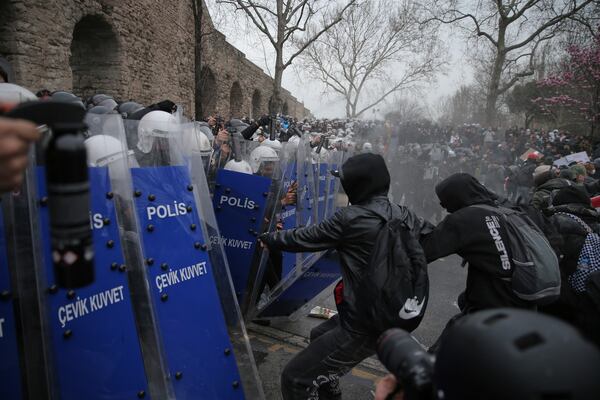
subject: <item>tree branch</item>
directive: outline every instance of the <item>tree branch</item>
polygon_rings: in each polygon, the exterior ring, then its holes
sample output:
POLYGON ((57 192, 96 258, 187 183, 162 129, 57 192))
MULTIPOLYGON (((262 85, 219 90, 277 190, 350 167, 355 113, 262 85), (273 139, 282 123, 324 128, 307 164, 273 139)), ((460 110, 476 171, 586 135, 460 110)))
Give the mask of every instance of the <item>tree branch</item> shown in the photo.
POLYGON ((331 28, 337 24, 342 21, 343 13, 350 7, 355 4, 357 0, 350 0, 342 9, 338 14, 338 16, 325 26, 317 33, 311 38, 305 41, 298 51, 295 52, 283 66, 283 69, 286 69, 293 61, 293 60, 301 54, 311 45, 323 34, 331 28))

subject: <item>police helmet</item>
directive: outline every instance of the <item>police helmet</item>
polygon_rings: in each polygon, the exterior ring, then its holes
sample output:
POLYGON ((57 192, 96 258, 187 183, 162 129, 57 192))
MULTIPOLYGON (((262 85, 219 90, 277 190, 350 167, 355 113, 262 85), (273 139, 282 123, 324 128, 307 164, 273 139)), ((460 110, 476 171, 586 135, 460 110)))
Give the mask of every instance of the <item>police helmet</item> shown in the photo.
POLYGON ((233 160, 228 161, 223 169, 227 170, 246 174, 253 174, 253 170, 249 163, 243 160, 237 161, 235 159, 231 159, 233 160))
POLYGON ((274 141, 268 138, 262 142, 261 145, 262 146, 266 146, 271 148, 277 152, 278 155, 280 153, 282 149, 282 145, 280 141, 276 139, 274 141))
POLYGON ((155 137, 168 138, 177 125, 176 118, 171 114, 164 111, 155 110, 148 113, 140 120, 138 128, 138 149, 142 152, 148 154, 152 149, 155 137))
POLYGON ((183 151, 193 153, 199 153, 202 155, 209 155, 212 151, 212 147, 210 141, 206 135, 202 130, 198 122, 194 122, 185 125, 183 129, 182 142, 182 147, 183 151))
POLYGON ((276 151, 272 148, 268 146, 257 146, 250 154, 250 165, 254 173, 258 172, 262 162, 275 162, 280 161, 276 151))

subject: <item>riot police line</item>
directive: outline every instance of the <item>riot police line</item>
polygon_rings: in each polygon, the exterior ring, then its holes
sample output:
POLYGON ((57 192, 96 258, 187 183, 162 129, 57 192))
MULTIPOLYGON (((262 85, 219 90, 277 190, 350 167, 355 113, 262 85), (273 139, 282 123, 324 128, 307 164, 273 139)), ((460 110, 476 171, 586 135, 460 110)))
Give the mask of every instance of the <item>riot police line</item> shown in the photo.
MULTIPOLYGON (((0 92, 5 117, 34 121, 43 136, 30 153, 23 187, 2 196, 1 254, 2 258, 3 321, 2 354, 3 398, 265 398, 244 325, 244 319, 289 318, 310 306, 311 300, 339 277, 339 272, 318 273, 324 254, 270 254, 257 245, 257 236, 266 231, 315 224, 334 213, 339 185, 328 172, 337 168, 348 154, 314 147, 298 134, 283 144, 274 138, 262 143, 243 139, 244 124, 229 126, 228 153, 214 146, 215 138, 205 123, 186 120, 181 109, 165 103, 135 119, 98 108, 118 108, 112 99, 99 96, 87 111, 74 96, 60 92, 53 101, 38 101, 33 94, 17 86, 3 83, 0 92)), ((131 114, 142 110, 137 105, 125 104, 131 114)))
MULTIPOLYGON (((11 283, 2 313, 13 317, 6 326, 6 370, 9 397, 45 398, 264 398, 244 325, 248 319, 294 318, 303 314, 319 294, 340 279, 335 253, 291 254, 261 249, 255 240, 261 233, 316 224, 332 215, 345 200, 331 174, 352 154, 352 141, 315 134, 293 134, 281 143, 274 134, 262 141, 246 141, 253 126, 233 121, 216 147, 217 135, 204 123, 185 120, 181 109, 165 102, 156 109, 144 110, 139 120, 108 112, 82 112, 79 105, 56 103, 24 103, 7 112, 9 116, 30 119, 43 129, 45 138, 31 155, 24 186, 2 199, 4 247, 11 283)), ((449 398, 476 398, 481 387, 469 392, 469 382, 448 378, 462 354, 440 355, 436 362, 408 337, 391 333, 380 339, 380 357, 403 385, 406 398, 436 398, 441 387, 449 398), (431 375, 446 373, 435 384, 431 375)), ((526 348, 545 342, 554 364, 565 354, 555 352, 561 338, 546 334, 554 328, 540 319, 534 336, 530 331, 507 337, 514 325, 494 325, 494 330, 480 331, 481 321, 462 325, 462 334, 486 337, 480 352, 500 342, 499 335, 507 336, 506 344, 526 348), (521 345, 523 334, 536 339, 521 345)), ((476 315, 484 322, 532 317, 506 311, 503 315, 476 315)), ((12 96, 22 100, 34 99, 24 90, 12 87, 12 96)), ((463 336, 454 334, 455 344, 444 348, 456 351, 466 344, 463 336)), ((587 346, 580 343, 571 348, 578 357, 589 354, 587 346)), ((472 360, 471 368, 482 370, 483 358, 472 360)), ((97 98, 101 102, 115 108, 110 99, 97 98)), ((526 366, 537 365, 528 357, 526 366)), ((491 379, 485 390, 495 387, 491 379)))

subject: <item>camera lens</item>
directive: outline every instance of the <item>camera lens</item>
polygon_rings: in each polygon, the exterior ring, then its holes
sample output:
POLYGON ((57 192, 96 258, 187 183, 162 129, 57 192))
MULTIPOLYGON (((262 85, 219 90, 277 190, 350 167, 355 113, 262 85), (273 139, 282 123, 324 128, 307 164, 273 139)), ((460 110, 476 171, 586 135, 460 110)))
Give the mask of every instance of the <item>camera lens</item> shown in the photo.
POLYGON ((395 376, 398 381, 404 388, 404 398, 408 400, 421 399, 431 399, 433 391, 432 386, 432 380, 434 359, 420 344, 416 342, 408 332, 400 329, 391 329, 384 332, 380 337, 377 344, 377 355, 384 366, 395 376))

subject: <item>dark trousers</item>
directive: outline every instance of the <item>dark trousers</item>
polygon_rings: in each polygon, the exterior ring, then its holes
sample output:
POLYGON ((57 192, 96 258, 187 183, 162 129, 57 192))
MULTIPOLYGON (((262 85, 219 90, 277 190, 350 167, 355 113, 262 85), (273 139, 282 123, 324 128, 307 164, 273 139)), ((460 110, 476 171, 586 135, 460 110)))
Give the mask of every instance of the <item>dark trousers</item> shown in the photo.
POLYGON ((340 327, 338 315, 311 330, 309 346, 294 357, 285 367, 281 377, 281 389, 284 400, 294 400, 341 399, 341 392, 339 388, 339 378, 347 373, 364 359, 375 354, 376 337, 354 334, 340 327))

